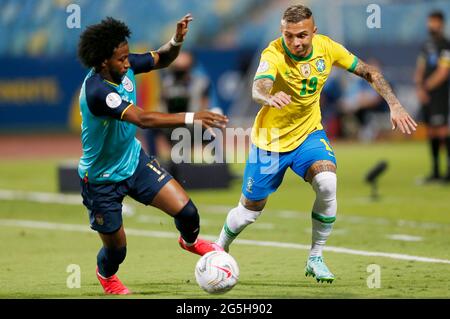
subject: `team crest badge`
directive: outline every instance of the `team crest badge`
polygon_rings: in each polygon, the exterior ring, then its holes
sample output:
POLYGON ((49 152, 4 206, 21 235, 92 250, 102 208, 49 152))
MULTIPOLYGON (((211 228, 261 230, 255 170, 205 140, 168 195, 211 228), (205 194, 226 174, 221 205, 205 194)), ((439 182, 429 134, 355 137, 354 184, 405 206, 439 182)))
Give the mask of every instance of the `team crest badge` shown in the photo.
POLYGON ((320 59, 316 61, 316 67, 319 73, 323 72, 326 68, 325 61, 322 59, 320 59))
POLYGON ((96 223, 101 226, 105 223, 104 222, 103 215, 99 214, 96 214, 95 217, 96 223))
POLYGON ((122 84, 124 88, 127 92, 132 92, 134 88, 134 86, 131 80, 126 76, 125 76, 122 81, 122 84))
POLYGON ((311 72, 311 68, 309 63, 305 63, 307 64, 303 64, 300 66, 300 70, 303 77, 308 78, 310 76, 311 72))

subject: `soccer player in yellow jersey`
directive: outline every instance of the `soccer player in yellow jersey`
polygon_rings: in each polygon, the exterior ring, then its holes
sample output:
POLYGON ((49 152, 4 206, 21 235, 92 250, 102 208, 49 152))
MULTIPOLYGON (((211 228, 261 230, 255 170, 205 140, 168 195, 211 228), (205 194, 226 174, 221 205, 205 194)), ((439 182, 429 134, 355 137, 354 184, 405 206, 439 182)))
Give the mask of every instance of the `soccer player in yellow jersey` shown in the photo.
POLYGON ((335 278, 323 261, 322 250, 331 232, 337 211, 336 190, 336 159, 332 148, 322 126, 319 100, 321 91, 331 71, 332 66, 343 68, 367 80, 372 86, 389 104, 393 129, 399 128, 401 132, 411 134, 417 125, 400 103, 392 91, 391 87, 377 69, 368 65, 327 36, 316 34, 317 30, 310 8, 300 5, 290 6, 284 13, 281 22, 281 37, 271 42, 262 53, 252 89, 253 100, 259 103, 262 107, 256 117, 252 131, 252 144, 243 179, 242 194, 239 204, 229 212, 222 230, 216 243, 228 251, 231 243, 246 226, 254 222, 261 213, 270 194, 278 188, 288 167, 310 184, 317 195, 312 208, 312 244, 305 270, 306 275, 312 275, 319 281, 332 282, 335 278), (265 167, 269 161, 270 168, 265 167))

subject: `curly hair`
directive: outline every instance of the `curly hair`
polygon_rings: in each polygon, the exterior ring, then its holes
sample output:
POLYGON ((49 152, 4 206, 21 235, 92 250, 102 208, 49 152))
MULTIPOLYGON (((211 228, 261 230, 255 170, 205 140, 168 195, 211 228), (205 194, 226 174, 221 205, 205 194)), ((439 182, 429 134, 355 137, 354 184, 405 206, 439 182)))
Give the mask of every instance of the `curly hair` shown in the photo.
POLYGON ((81 61, 85 66, 90 68, 92 67, 99 68, 101 64, 105 59, 109 59, 113 55, 114 49, 118 47, 121 43, 126 42, 129 37, 131 32, 126 24, 111 17, 107 17, 98 24, 88 26, 86 30, 81 34, 78 46, 78 55, 81 61))

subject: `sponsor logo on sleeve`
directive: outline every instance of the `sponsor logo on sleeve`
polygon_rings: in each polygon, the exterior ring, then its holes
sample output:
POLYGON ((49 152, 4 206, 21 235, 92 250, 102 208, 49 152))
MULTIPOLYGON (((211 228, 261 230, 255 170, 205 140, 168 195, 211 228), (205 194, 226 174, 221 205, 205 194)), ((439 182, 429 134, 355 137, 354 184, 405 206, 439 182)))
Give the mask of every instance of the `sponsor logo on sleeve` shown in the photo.
POLYGON ((266 61, 262 60, 259 65, 257 71, 257 73, 261 73, 265 72, 269 70, 269 63, 266 61))

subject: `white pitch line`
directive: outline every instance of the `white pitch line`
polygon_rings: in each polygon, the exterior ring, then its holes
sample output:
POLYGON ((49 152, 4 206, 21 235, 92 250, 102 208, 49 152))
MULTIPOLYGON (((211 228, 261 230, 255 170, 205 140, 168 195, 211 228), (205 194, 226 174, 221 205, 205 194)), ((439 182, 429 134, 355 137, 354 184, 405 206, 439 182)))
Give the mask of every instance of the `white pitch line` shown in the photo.
MULTIPOLYGON (((437 263, 450 264, 450 260, 408 255, 403 254, 379 252, 374 252, 338 247, 327 246, 323 250, 331 252, 363 256, 378 257, 382 257, 400 260, 414 261, 432 263, 437 263)), ((53 230, 72 231, 90 233, 94 233, 89 227, 84 225, 55 223, 29 220, 0 219, 0 226, 19 227, 53 230)), ((292 243, 288 243, 269 241, 260 241, 254 240, 236 239, 234 243, 243 245, 260 246, 282 248, 287 248, 303 250, 309 250, 311 245, 307 245, 292 243)), ((154 231, 142 230, 127 228, 126 233, 129 235, 158 238, 177 238, 179 234, 170 232, 154 231)), ((215 240, 217 236, 207 235, 202 235, 202 237, 211 240, 215 240)))
MULTIPOLYGON (((60 204, 77 205, 82 205, 81 195, 70 194, 50 193, 26 191, 10 190, 0 189, 0 199, 5 200, 21 200, 34 202, 60 204)), ((380 225, 390 225, 405 226, 414 228, 429 229, 435 229, 450 228, 450 224, 430 222, 422 222, 403 220, 390 220, 385 218, 364 216, 338 215, 339 220, 355 224, 370 223, 380 225)), ((276 213, 278 217, 288 219, 309 218, 310 213, 297 211, 268 209, 268 213, 272 212, 276 213)), ((210 213, 224 215, 234 207, 223 205, 207 205, 199 204, 197 205, 202 211, 206 210, 210 213)), ((132 216, 134 213, 134 205, 123 203, 123 213, 127 216, 132 216)))
MULTIPOLYGON (((53 193, 37 192, 0 189, 0 199, 7 200, 21 200, 33 202, 44 203, 58 204, 69 205, 82 205, 82 195, 53 193)), ((123 211, 124 215, 129 216, 134 215, 134 210, 132 206, 125 203, 123 203, 123 211)))
POLYGON ((423 240, 423 237, 417 236, 408 235, 404 234, 389 234, 391 235, 386 235, 386 237, 393 240, 397 240, 411 242, 418 242, 423 240))

